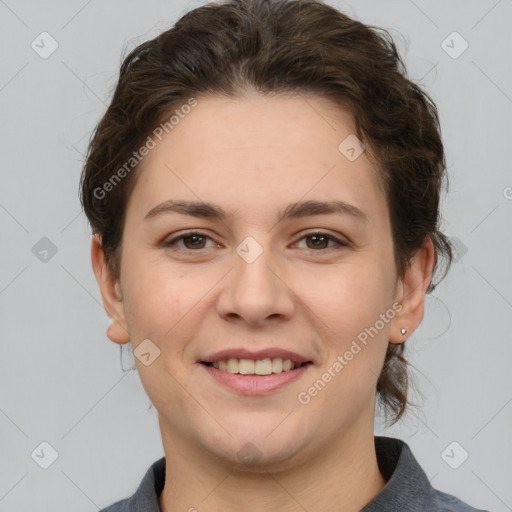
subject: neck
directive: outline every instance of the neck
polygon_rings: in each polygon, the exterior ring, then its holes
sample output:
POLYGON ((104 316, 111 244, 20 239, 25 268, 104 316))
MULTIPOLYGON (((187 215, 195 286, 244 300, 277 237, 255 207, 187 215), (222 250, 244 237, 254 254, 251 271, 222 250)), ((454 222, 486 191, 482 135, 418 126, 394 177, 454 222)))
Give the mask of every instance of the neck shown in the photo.
POLYGON ((374 442, 374 435, 373 430, 336 439, 322 452, 317 452, 306 460, 282 469, 236 471, 224 462, 205 456, 205 452, 194 454, 186 448, 186 442, 173 443, 163 435, 166 460, 166 476, 165 487, 159 498, 161 512, 189 511, 214 511, 233 512, 243 510, 249 512, 266 512, 273 509, 282 512, 295 512, 301 509, 311 512, 329 509, 334 509, 340 512, 358 512, 380 492, 386 483, 378 468, 374 442))

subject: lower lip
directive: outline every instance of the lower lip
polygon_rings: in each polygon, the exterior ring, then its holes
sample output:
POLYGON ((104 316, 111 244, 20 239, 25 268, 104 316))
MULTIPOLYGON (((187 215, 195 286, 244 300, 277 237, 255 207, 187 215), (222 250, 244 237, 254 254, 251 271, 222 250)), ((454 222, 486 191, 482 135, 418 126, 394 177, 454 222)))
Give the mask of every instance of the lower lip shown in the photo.
POLYGON ((269 394, 280 389, 298 379, 308 371, 311 363, 306 364, 296 369, 263 376, 257 375, 249 375, 235 374, 199 363, 215 380, 241 394, 252 396, 269 394))

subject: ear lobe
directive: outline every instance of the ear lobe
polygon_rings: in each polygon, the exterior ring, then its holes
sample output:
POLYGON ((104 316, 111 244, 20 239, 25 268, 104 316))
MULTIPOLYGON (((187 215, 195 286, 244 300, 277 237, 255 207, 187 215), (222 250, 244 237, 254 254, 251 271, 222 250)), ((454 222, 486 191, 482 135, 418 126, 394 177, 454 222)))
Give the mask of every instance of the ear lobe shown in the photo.
POLYGON ((114 280, 107 263, 101 240, 101 236, 97 233, 92 237, 91 252, 91 258, 93 270, 101 292, 103 304, 108 316, 113 319, 112 323, 107 330, 107 335, 114 343, 123 344, 129 342, 130 339, 124 316, 124 307, 119 280, 114 280))
POLYGON ((119 321, 115 320, 111 324, 107 329, 106 333, 108 338, 112 341, 119 344, 124 344, 129 342, 130 340, 129 334, 119 321))
POLYGON ((426 237, 421 247, 417 251, 413 257, 409 265, 402 280, 400 293, 403 297, 398 299, 402 307, 393 320, 390 332, 390 343, 394 343, 398 344, 404 342, 420 324, 424 315, 424 303, 426 291, 430 283, 435 263, 436 255, 432 241, 430 237, 426 237), (402 335, 402 329, 406 329, 406 333, 402 335))

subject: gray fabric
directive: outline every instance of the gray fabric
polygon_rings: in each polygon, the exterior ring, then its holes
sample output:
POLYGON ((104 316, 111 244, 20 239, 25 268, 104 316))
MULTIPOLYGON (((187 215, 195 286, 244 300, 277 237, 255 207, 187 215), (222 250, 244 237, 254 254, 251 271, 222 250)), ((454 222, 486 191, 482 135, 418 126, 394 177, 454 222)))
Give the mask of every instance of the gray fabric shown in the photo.
MULTIPOLYGON (((435 490, 431 485, 425 473, 416 460, 407 444, 403 441, 398 439, 380 436, 375 436, 375 445, 379 468, 388 482, 382 491, 360 512, 490 512, 472 507, 455 497, 440 491, 435 490)), ((99 512, 161 512, 158 502, 158 497, 162 491, 165 483, 165 457, 161 457, 149 468, 135 493, 132 497, 119 501, 99 512)))

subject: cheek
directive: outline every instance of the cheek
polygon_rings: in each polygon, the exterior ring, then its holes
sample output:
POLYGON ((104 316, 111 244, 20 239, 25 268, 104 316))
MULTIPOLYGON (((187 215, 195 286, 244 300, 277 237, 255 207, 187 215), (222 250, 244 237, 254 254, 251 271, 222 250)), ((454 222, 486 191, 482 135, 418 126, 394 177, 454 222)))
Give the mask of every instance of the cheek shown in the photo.
POLYGON ((127 292, 127 298, 125 309, 130 330, 138 337, 154 337, 158 340, 167 333, 171 333, 176 324, 181 325, 180 320, 192 309, 195 302, 204 294, 196 282, 202 280, 190 276, 168 264, 164 265, 156 261, 133 255, 124 262, 125 280, 127 292))
POLYGON ((384 271, 379 265, 372 262, 372 258, 366 258, 366 262, 353 263, 330 268, 326 267, 324 273, 315 273, 315 275, 302 275, 295 278, 297 294, 324 324, 327 329, 338 339, 347 339, 348 335, 356 335, 363 329, 373 324, 386 309, 390 306, 389 299, 391 295, 391 282, 389 286, 383 278, 384 271))
POLYGON ((322 333, 322 351, 325 356, 322 367, 323 381, 328 381, 326 392, 322 391, 322 398, 316 402, 318 406, 324 401, 334 407, 338 407, 340 400, 346 403, 365 403, 373 398, 376 384, 388 343, 387 334, 390 325, 382 321, 380 315, 385 313, 391 306, 389 298, 392 284, 385 276, 390 273, 374 256, 368 255, 355 264, 347 264, 330 271, 322 278, 301 280, 301 288, 306 303, 314 313, 311 318, 319 318, 315 328, 322 333))

